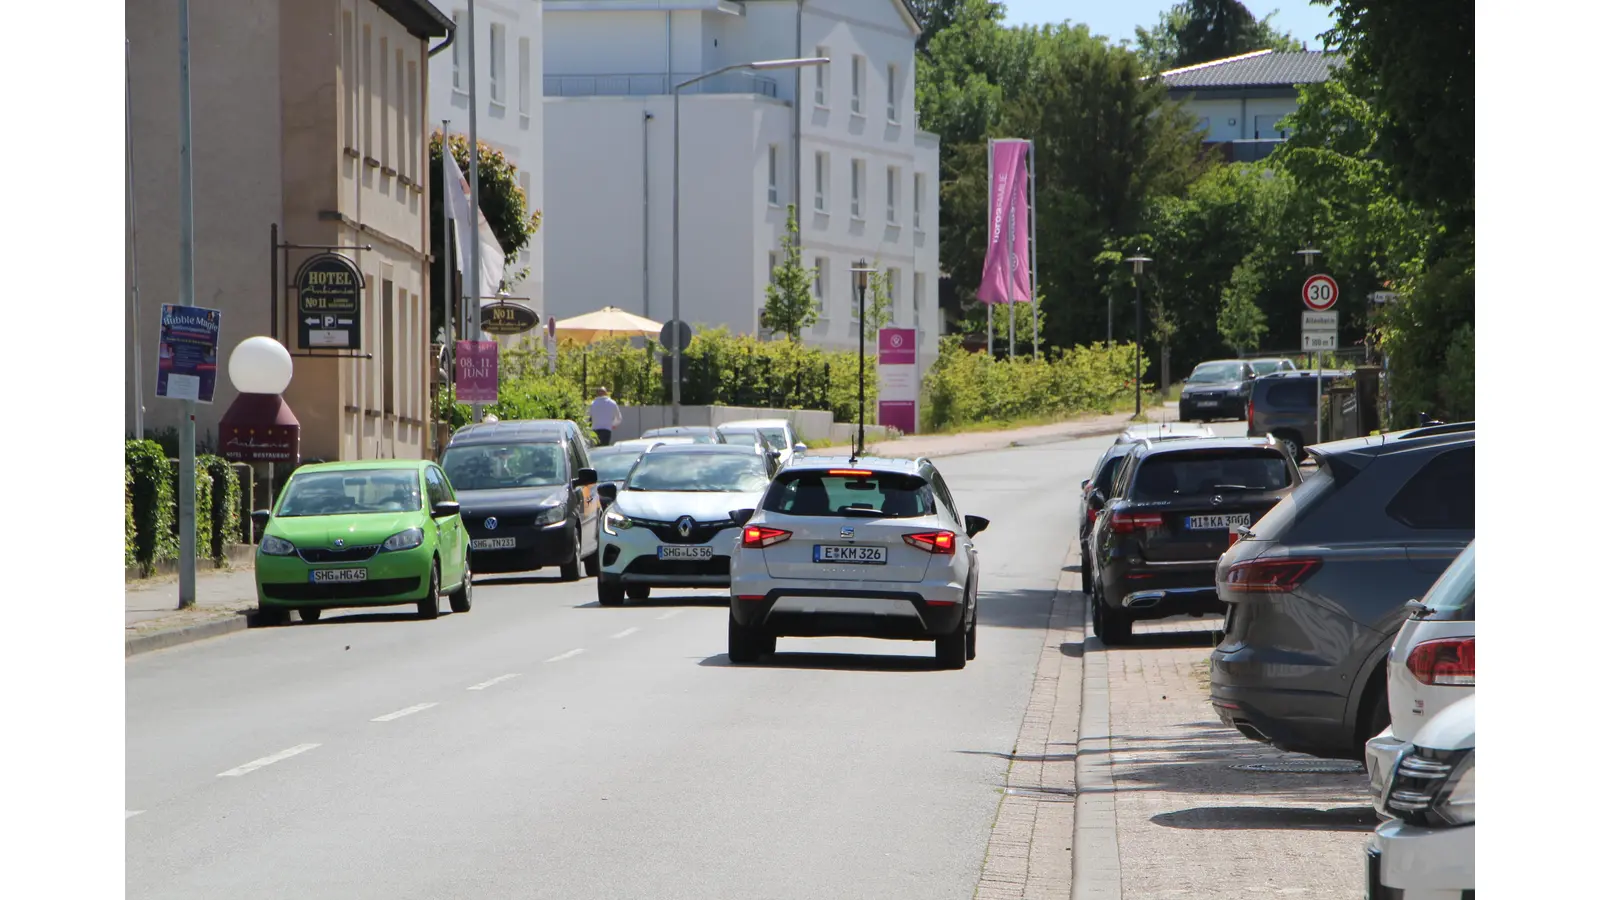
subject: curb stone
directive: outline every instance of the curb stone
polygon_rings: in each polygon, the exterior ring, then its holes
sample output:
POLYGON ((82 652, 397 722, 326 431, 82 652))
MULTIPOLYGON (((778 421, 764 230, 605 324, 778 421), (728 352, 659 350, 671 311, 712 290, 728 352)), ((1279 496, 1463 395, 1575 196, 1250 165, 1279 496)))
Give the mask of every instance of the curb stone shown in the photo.
POLYGON ((125 642, 125 658, 131 656, 202 640, 247 629, 254 624, 253 610, 250 615, 234 614, 229 616, 128 637, 125 642))
MULTIPOLYGON (((1079 786, 1076 802, 1071 900, 1122 900, 1122 891, 1115 804, 1115 787, 1111 767, 1109 674, 1104 649, 1097 639, 1091 649, 1088 638, 1090 628, 1087 602, 1080 602, 1077 608, 1083 642, 1083 669, 1076 776, 1079 786)), ((1078 548, 1073 546, 1072 555, 1078 555, 1078 548)))

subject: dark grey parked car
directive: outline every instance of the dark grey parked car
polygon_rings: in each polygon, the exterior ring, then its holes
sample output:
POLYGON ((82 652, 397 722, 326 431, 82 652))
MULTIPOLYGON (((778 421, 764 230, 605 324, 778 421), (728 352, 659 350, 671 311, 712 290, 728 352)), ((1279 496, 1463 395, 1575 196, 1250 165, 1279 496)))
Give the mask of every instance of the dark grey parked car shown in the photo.
MULTIPOLYGON (((1252 384, 1249 404, 1246 412, 1247 434, 1251 436, 1276 436, 1296 462, 1305 459, 1305 445, 1315 442, 1317 431, 1316 419, 1318 373, 1314 371, 1284 371, 1258 376, 1252 384)), ((1351 371, 1322 370, 1321 375, 1323 393, 1333 383, 1354 377, 1351 371)))
POLYGON ((1256 375, 1248 362, 1235 359, 1201 362, 1184 381, 1179 400, 1179 420, 1183 422, 1246 418, 1251 385, 1256 375))
POLYGON ((1475 426, 1470 422, 1322 444, 1309 451, 1319 468, 1246 533, 1217 563, 1217 593, 1228 607, 1224 637, 1211 656, 1211 700, 1221 720, 1249 737, 1284 749, 1329 758, 1363 760, 1365 742, 1389 724, 1385 659, 1406 615, 1405 602, 1420 598, 1474 536, 1475 426))

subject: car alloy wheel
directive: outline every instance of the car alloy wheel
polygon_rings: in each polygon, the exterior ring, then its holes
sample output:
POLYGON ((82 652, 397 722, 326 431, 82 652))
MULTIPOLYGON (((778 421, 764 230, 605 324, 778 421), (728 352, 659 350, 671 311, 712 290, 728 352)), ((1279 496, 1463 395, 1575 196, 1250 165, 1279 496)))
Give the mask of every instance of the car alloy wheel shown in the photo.
POLYGON ((472 573, 470 565, 470 559, 467 560, 464 570, 462 584, 456 591, 451 593, 449 597, 450 608, 453 613, 463 613, 470 612, 472 608, 472 573))
POLYGON ((440 570, 437 561, 431 565, 428 592, 426 596, 418 602, 418 616, 423 619, 437 619, 440 609, 440 570))

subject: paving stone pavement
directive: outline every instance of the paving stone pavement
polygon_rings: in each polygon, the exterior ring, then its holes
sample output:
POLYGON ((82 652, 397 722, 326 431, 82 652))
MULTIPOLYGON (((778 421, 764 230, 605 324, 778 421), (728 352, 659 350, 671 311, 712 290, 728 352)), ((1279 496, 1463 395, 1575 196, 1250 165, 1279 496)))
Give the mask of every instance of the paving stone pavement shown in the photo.
POLYGON ((1208 617, 1138 623, 1133 645, 1107 649, 1092 640, 1087 652, 1104 654, 1110 694, 1111 770, 1114 778, 1117 845, 1121 864, 1121 897, 1144 900, 1262 897, 1291 897, 1300 900, 1360 900, 1364 896, 1363 847, 1377 822, 1360 769, 1347 774, 1298 774, 1240 771, 1234 766, 1311 759, 1248 740, 1220 723, 1208 701, 1207 660, 1222 620, 1208 617))

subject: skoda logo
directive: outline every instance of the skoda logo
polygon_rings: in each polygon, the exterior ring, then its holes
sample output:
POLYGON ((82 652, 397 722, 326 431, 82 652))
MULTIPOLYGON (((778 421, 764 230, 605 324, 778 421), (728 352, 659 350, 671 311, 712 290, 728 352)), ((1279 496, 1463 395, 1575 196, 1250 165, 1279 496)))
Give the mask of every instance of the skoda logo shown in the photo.
POLYGON ((688 516, 684 516, 676 521, 676 530, 681 537, 688 538, 694 526, 694 522, 692 518, 688 516))
POLYGON ((1214 506, 1219 506, 1222 504, 1223 500, 1222 496, 1216 495, 1211 498, 1211 504, 1214 506))
POLYGON ((840 538, 854 539, 855 534, 853 526, 845 526, 840 529, 840 538))
POLYGON ((484 527, 488 530, 495 530, 498 526, 498 521, 496 517, 490 516, 484 520, 484 527))
POLYGON ((341 548, 345 545, 345 541, 342 539, 335 539, 333 542, 335 547, 341 548))

